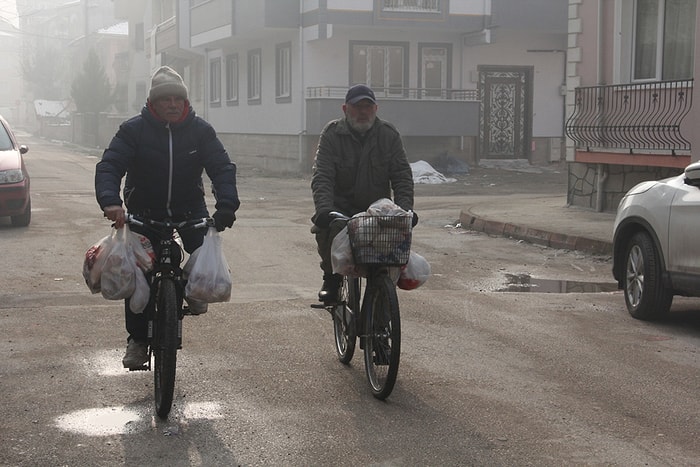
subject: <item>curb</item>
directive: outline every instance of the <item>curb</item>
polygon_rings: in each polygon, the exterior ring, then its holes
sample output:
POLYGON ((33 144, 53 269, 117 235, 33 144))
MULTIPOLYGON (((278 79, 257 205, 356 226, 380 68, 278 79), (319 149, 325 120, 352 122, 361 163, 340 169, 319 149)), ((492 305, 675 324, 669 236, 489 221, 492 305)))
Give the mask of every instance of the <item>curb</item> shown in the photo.
POLYGON ((547 231, 531 227, 498 221, 487 220, 461 210, 459 221, 462 228, 481 232, 491 235, 521 240, 557 249, 575 250, 595 255, 612 255, 612 243, 610 242, 583 237, 547 231))

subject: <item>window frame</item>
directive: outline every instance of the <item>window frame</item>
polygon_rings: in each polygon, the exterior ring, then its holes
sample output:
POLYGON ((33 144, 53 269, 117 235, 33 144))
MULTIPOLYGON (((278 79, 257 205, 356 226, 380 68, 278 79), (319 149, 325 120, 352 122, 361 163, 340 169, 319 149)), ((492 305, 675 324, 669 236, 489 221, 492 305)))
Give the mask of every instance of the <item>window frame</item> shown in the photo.
POLYGON ((222 62, 221 57, 211 58, 209 62, 209 102, 212 107, 217 107, 221 105, 222 74, 222 62))
POLYGON ((237 53, 233 54, 226 55, 226 101, 227 105, 238 105, 239 101, 239 57, 237 53))
POLYGON ((276 44, 276 80, 275 99, 277 103, 288 103, 292 102, 292 49, 291 42, 276 44))
POLYGON ((262 104, 262 49, 260 48, 249 50, 247 56, 247 87, 248 93, 247 98, 250 105, 262 104))
MULTIPOLYGON (((452 85, 452 43, 418 43, 418 62, 419 64, 417 82, 418 82, 418 88, 425 92, 425 97, 436 97, 434 96, 429 96, 427 90, 424 89, 426 85, 424 81, 425 69, 426 64, 425 59, 425 51, 429 49, 443 49, 445 52, 445 64, 444 75, 441 80, 441 89, 446 91, 450 89, 452 85)), ((441 94, 441 98, 445 98, 447 93, 441 94)))
MULTIPOLYGON (((629 82, 635 83, 682 79, 688 79, 693 77, 694 55, 694 50, 689 55, 690 63, 688 64, 689 76, 676 76, 670 77, 664 66, 670 58, 666 48, 667 42, 670 37, 666 30, 666 16, 668 11, 667 6, 670 0, 658 0, 656 16, 655 60, 653 73, 649 76, 638 77, 637 62, 637 56, 641 53, 638 49, 639 45, 638 43, 639 5, 639 0, 631 1, 632 21, 630 28, 629 75, 629 82)), ((689 36, 690 49, 694 48, 694 37, 697 30, 694 29, 689 36)), ((677 66, 669 71, 679 73, 681 71, 677 66)), ((693 14, 693 26, 695 24, 693 14)))
POLYGON ((375 95, 386 97, 407 97, 409 82, 409 59, 410 46, 409 42, 382 41, 349 41, 349 85, 362 84, 366 84, 374 89, 375 95), (378 86, 375 79, 372 78, 372 60, 366 61, 365 65, 366 69, 364 78, 355 77, 356 60, 355 51, 356 47, 359 48, 366 47, 369 52, 379 52, 381 48, 385 54, 382 72, 382 80, 385 86, 378 86), (386 57, 391 57, 391 51, 400 49, 402 62, 400 65, 401 75, 401 84, 398 92, 392 92, 392 88, 396 89, 396 85, 391 82, 391 72, 395 71, 386 57))

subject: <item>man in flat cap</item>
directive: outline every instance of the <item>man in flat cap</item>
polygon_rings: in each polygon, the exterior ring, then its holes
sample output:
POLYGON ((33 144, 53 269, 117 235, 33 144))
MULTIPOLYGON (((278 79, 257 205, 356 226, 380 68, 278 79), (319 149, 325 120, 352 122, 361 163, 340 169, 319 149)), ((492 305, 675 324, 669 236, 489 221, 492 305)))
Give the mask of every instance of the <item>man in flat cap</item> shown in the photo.
MULTIPOLYGON (((240 203, 236 185, 236 167, 210 124, 196 115, 188 100, 188 90, 181 76, 174 69, 163 65, 153 74, 148 98, 140 114, 122 123, 96 167, 95 186, 97 201, 106 218, 113 222, 116 229, 122 228, 125 222, 125 207, 130 213, 157 220, 170 219, 175 222, 210 216, 205 200, 202 173, 206 173, 211 182, 215 203, 213 216, 218 232, 232 226, 240 203), (120 193, 120 185, 124 177, 123 199, 120 193)), ((124 368, 139 369, 148 359, 147 343, 148 309, 138 314, 131 312, 128 298, 125 302, 126 327, 128 332, 127 349, 123 361, 124 368)), ((185 249, 189 254, 202 245, 206 228, 179 232, 185 249)), ((199 310, 191 309, 192 314, 200 314, 206 311, 206 304, 199 303, 199 310)), ((132 230, 150 237, 154 234, 132 225, 132 230)), ((151 238, 152 245, 158 245, 157 238, 151 238)), ((148 306, 153 307, 153 299, 148 306)))
MULTIPOLYGON (((394 203, 406 211, 412 211, 414 202, 414 185, 412 171, 399 133, 393 125, 377 117, 377 103, 373 90, 364 84, 357 84, 348 89, 342 109, 345 116, 329 122, 321 133, 312 171, 311 186, 315 210, 312 220, 314 224, 311 230, 315 235, 323 273, 323 282, 318 299, 326 304, 336 303, 342 277, 332 272, 331 257, 331 245, 334 237, 342 227, 331 223, 330 212, 336 211, 349 216, 366 211, 371 204, 381 198, 393 198, 394 203)), ((418 217, 414 212, 413 226, 417 223, 418 217)))

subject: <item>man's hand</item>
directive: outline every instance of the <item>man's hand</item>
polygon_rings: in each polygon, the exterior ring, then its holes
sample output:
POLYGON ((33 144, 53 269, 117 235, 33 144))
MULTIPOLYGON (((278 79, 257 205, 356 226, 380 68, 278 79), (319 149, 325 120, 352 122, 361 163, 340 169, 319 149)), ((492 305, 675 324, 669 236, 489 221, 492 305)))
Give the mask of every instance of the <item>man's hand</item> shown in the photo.
POLYGON ((333 217, 330 216, 330 212, 324 211, 318 213, 315 217, 313 221, 316 226, 320 228, 324 228, 325 229, 329 227, 333 217))
POLYGON ((218 232, 224 231, 226 227, 231 228, 233 224, 236 219, 235 215, 233 211, 225 210, 217 210, 212 217, 214 219, 215 227, 218 232))
POLYGON ((125 222, 125 210, 121 206, 115 205, 107 206, 103 209, 104 217, 108 218, 109 220, 114 222, 114 228, 118 229, 124 226, 125 222))
POLYGON ((412 227, 415 227, 418 223, 419 219, 417 214, 414 210, 413 214, 412 223, 412 227))

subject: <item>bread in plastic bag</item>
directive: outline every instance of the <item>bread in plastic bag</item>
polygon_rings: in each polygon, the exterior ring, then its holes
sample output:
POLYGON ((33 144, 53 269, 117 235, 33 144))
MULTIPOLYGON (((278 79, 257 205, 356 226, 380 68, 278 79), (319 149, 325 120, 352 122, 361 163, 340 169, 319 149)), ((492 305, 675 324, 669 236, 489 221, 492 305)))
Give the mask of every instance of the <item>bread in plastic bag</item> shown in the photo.
POLYGON ((112 246, 113 235, 109 235, 104 237, 94 244, 86 251, 83 266, 82 275, 90 291, 94 294, 99 293, 101 289, 101 276, 105 258, 112 246))
POLYGON ((112 245, 110 249, 106 254, 102 269, 100 285, 101 292, 104 298, 110 300, 116 300, 129 298, 134 293, 135 287, 135 274, 140 272, 138 268, 132 247, 128 240, 129 229, 127 225, 113 232, 112 245))
POLYGON ((427 260, 422 256, 412 251, 411 251, 408 263, 404 266, 401 267, 401 273, 397 282, 397 286, 401 289, 406 290, 412 290, 418 288, 426 282, 431 273, 431 267, 427 260))
MULTIPOLYGON (((111 250, 118 242, 116 238, 119 232, 114 228, 111 234, 104 237, 94 244, 86 251, 83 266, 82 274, 87 286, 93 294, 100 292, 102 275, 106 260, 111 250)), ((145 272, 151 271, 155 262, 155 254, 150 241, 146 236, 132 232, 126 224, 122 233, 134 255, 135 260, 138 267, 145 272)))
POLYGON ((230 301, 232 285, 230 270, 223 252, 221 235, 211 226, 204 238, 202 246, 195 250, 188 260, 184 268, 187 281, 185 292, 186 297, 207 303, 230 301))

